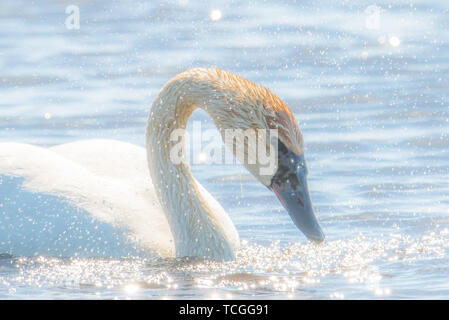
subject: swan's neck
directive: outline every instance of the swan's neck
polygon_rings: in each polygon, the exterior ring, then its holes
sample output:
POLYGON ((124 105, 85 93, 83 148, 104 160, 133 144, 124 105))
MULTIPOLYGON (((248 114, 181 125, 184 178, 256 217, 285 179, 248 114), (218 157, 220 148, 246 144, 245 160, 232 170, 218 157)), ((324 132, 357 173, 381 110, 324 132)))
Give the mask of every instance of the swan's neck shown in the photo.
POLYGON ((216 259, 230 259, 234 258, 238 243, 238 235, 230 219, 219 204, 206 192, 192 176, 189 165, 185 163, 175 164, 171 161, 170 154, 173 146, 179 144, 179 140, 171 141, 171 136, 174 130, 186 128, 189 117, 197 107, 203 108, 213 119, 215 123, 219 122, 217 118, 219 113, 212 111, 221 108, 222 103, 217 103, 217 93, 207 87, 206 83, 194 78, 184 76, 176 78, 165 85, 154 102, 149 116, 147 130, 147 147, 149 167, 153 183, 170 225, 175 243, 176 257, 192 256, 216 259))

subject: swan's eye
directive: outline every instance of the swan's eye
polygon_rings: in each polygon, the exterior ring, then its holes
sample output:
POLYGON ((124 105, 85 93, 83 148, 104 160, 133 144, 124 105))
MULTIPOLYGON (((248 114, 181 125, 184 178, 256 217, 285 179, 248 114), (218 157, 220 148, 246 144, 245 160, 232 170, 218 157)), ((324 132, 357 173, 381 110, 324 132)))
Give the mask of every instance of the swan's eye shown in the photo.
POLYGON ((300 170, 303 170, 305 175, 307 176, 308 174, 308 169, 306 165, 305 161, 301 161, 300 164, 300 170))

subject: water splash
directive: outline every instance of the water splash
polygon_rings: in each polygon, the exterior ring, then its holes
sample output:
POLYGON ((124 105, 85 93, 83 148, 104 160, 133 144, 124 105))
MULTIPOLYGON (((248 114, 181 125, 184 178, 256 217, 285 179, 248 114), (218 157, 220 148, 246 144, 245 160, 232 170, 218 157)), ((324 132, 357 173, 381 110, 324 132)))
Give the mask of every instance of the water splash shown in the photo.
MULTIPOLYGON (((296 243, 283 246, 276 242, 266 246, 244 243, 238 253, 235 261, 224 262, 189 259, 128 258, 124 259, 90 258, 15 257, 7 256, 0 257, 0 280, 1 286, 0 297, 20 298, 26 296, 28 288, 34 288, 43 292, 51 288, 52 298, 84 296, 103 298, 192 298, 225 299, 248 297, 259 298, 329 298, 333 299, 358 298, 358 293, 363 292, 374 298, 392 298, 397 297, 395 288, 398 276, 395 270, 412 261, 419 267, 421 261, 435 260, 434 268, 445 267, 437 262, 449 253, 448 232, 444 229, 437 233, 427 234, 417 239, 402 235, 392 235, 382 240, 359 236, 353 239, 329 241, 322 245, 296 243)), ((410 291, 406 294, 413 298, 414 292, 410 291)))

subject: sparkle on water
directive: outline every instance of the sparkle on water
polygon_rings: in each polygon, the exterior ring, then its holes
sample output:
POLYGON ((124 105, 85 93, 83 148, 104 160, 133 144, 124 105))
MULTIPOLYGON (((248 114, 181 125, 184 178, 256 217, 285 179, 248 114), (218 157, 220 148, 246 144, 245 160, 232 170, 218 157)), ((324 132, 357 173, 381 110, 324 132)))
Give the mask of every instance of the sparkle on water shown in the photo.
MULTIPOLYGON (((13 273, 7 278, 0 277, 0 296, 12 294, 17 298, 27 298, 29 291, 28 287, 35 288, 33 294, 54 297, 62 295, 68 290, 72 290, 75 296, 98 298, 153 298, 158 299, 185 298, 231 299, 236 297, 269 298, 358 298, 362 293, 385 298, 394 293, 400 296, 404 289, 400 283, 390 282, 391 274, 383 273, 379 270, 379 263, 386 260, 391 268, 401 270, 410 261, 422 263, 431 258, 441 258, 448 249, 449 245, 445 239, 445 231, 441 233, 425 236, 416 241, 406 236, 397 235, 385 240, 371 239, 361 236, 348 240, 329 241, 323 245, 305 244, 292 244, 283 246, 275 242, 268 246, 249 244, 244 241, 235 261, 223 262, 188 259, 129 258, 125 259, 97 258, 60 258, 39 256, 35 257, 19 257, 5 256, 0 259, 0 271, 13 273), (350 290, 337 284, 350 283, 350 290), (330 281, 335 286, 327 286, 330 281)), ((432 284, 424 284, 419 290, 432 290, 432 284)))
POLYGON ((393 36, 389 38, 389 43, 392 45, 390 46, 397 47, 400 45, 400 39, 398 37, 394 36, 393 36))
POLYGON ((216 21, 220 20, 222 16, 222 14, 221 10, 217 9, 215 9, 211 11, 210 16, 211 20, 216 21))
MULTIPOLYGON (((193 174, 223 206, 235 224, 243 242, 235 261, 215 262, 190 259, 163 259, 128 253, 128 247, 116 247, 117 230, 103 225, 95 231, 90 220, 80 215, 68 218, 64 207, 51 211, 51 221, 45 220, 45 203, 38 203, 39 211, 32 211, 32 202, 15 220, 13 214, 4 214, 5 207, 0 198, 0 229, 5 232, 16 227, 21 231, 8 239, 0 238, 0 298, 182 299, 187 298, 227 299, 258 298, 313 299, 404 298, 449 298, 449 185, 448 30, 448 6, 446 1, 428 0, 386 2, 348 1, 266 1, 262 4, 234 1, 221 2, 177 0, 163 1, 80 1, 80 30, 69 30, 64 26, 65 8, 50 1, 1 0, 0 5, 0 141, 17 141, 48 146, 89 138, 118 139, 143 146, 146 120, 151 102, 168 79, 189 67, 216 66, 236 72, 271 89, 291 107, 304 134, 309 175, 309 184, 315 209, 327 238, 322 245, 308 244, 274 196, 239 166, 209 165, 207 154, 196 154, 199 164, 192 165, 193 174), (14 254, 10 248, 30 247, 31 254, 14 254), (54 242, 46 243, 45 233, 52 230, 54 242)), ((195 112, 193 118, 204 122, 204 129, 215 128, 205 113, 195 112)), ((3 187, 0 175, 0 197, 13 197, 3 187)))

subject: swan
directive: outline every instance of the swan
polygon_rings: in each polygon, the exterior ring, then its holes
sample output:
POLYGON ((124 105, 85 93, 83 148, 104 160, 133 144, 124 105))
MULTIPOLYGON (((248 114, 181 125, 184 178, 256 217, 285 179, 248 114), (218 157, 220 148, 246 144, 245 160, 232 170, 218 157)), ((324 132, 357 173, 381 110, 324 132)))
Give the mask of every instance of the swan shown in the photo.
MULTIPOLYGON (((119 226, 140 235, 139 241, 147 248, 162 256, 197 257, 214 260, 233 260, 239 247, 239 236, 231 220, 222 207, 192 175, 188 162, 176 163, 170 160, 170 154, 177 142, 170 138, 174 130, 185 129, 189 118, 196 108, 204 109, 212 119, 221 133, 226 129, 278 129, 277 167, 271 174, 262 174, 258 164, 249 164, 239 159, 257 180, 274 192, 296 225, 311 240, 322 243, 324 235, 314 213, 307 184, 307 167, 305 162, 303 137, 293 113, 283 101, 266 88, 230 72, 215 68, 193 68, 178 74, 165 84, 154 100, 148 118, 146 130, 146 149, 125 142, 102 139, 82 140, 47 148, 12 142, 0 143, 0 186, 12 178, 19 178, 18 189, 37 194, 51 195, 87 212, 96 220, 119 226)), ((0 205, 5 199, 5 188, 0 189, 0 205)))

